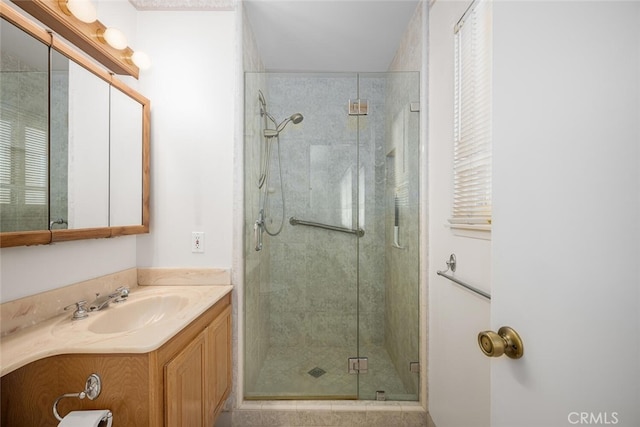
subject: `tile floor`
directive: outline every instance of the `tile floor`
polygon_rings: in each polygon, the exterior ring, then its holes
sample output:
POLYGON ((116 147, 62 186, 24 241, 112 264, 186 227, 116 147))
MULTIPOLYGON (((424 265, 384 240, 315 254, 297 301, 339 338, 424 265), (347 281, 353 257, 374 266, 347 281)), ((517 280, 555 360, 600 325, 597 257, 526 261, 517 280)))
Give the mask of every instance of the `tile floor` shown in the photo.
POLYGON ((414 401, 418 398, 417 393, 406 390, 395 369, 386 350, 382 346, 364 345, 359 354, 368 358, 368 374, 348 374, 348 358, 357 356, 355 345, 351 348, 321 347, 272 347, 268 352, 255 386, 245 390, 246 398, 277 399, 351 399, 376 400, 376 391, 383 390, 388 400, 405 400, 414 401), (326 371, 318 376, 319 370, 314 377, 309 372, 317 368, 326 371))

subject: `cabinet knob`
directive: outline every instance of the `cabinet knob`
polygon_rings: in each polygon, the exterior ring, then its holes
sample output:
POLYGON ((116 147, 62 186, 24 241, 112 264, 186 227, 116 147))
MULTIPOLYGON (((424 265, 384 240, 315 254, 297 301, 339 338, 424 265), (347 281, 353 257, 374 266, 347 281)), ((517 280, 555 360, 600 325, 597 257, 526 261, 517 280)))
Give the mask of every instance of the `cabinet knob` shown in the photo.
POLYGON ((517 332, 511 328, 506 326, 500 328, 497 333, 492 331, 483 331, 478 334, 478 343, 483 353, 489 357, 499 357, 504 354, 508 357, 514 359, 522 358, 524 349, 522 340, 517 332))

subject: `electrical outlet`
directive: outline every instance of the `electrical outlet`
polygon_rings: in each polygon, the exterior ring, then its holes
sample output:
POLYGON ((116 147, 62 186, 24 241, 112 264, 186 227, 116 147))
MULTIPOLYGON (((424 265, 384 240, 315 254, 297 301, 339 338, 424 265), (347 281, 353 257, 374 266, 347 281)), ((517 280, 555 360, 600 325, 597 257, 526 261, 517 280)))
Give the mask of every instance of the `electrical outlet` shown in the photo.
POLYGON ((191 247, 192 253, 204 253, 204 232, 194 232, 196 231, 192 232, 192 245, 191 247))

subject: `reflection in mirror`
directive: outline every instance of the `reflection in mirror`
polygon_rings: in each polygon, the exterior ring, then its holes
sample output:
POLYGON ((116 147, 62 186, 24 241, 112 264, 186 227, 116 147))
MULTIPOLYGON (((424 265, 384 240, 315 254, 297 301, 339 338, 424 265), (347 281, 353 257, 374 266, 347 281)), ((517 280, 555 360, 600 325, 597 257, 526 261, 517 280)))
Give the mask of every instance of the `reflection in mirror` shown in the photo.
POLYGON ((0 232, 44 230, 48 229, 47 181, 48 111, 48 47, 33 37, 4 20, 0 20, 0 37, 2 43, 0 67, 0 232))
POLYGON ((111 161, 110 170, 110 226, 119 226, 138 225, 142 224, 142 211, 143 201, 142 188, 143 176, 142 163, 143 151, 139 141, 143 138, 143 105, 111 85, 110 119, 110 157, 111 161))
POLYGON ((52 50, 52 62, 60 86, 56 88, 52 79, 51 100, 51 165, 52 173, 51 204, 51 215, 52 229, 68 228, 75 229, 108 226, 109 196, 109 84, 76 63, 67 59, 57 51, 52 50))
POLYGON ((50 108, 54 113, 55 118, 50 124, 50 207, 50 221, 49 225, 51 229, 68 229, 68 159, 68 144, 69 136, 68 125, 69 99, 68 95, 69 87, 69 59, 54 50, 51 57, 51 79, 50 108))

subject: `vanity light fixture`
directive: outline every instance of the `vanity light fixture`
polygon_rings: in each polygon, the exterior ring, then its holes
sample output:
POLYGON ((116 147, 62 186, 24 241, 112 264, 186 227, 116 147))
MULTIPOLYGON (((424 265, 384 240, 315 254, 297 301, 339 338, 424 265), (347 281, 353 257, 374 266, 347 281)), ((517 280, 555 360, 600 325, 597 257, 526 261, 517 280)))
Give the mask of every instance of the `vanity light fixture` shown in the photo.
POLYGON ((101 28, 97 30, 96 35, 101 42, 106 43, 113 48, 117 50, 124 50, 127 46, 127 41, 125 35, 119 30, 110 26, 109 28, 103 29, 101 28))
POLYGON ((126 40, 123 47, 115 41, 117 48, 112 47, 108 42, 98 39, 97 34, 102 33, 105 38, 108 29, 105 25, 89 14, 76 16, 76 7, 91 10, 95 9, 91 0, 13 0, 14 4, 22 9, 62 38, 75 45, 86 54, 105 66, 111 72, 121 75, 128 75, 137 79, 139 75, 139 67, 127 58, 133 56, 134 50, 126 46, 126 40))
POLYGON ((135 65, 141 70, 145 70, 149 69, 151 65, 151 61, 149 56, 144 52, 140 51, 136 51, 131 55, 125 58, 126 61, 135 65))
POLYGON ((72 15, 82 22, 89 23, 95 22, 97 19, 97 15, 96 8, 90 0, 58 0, 59 7, 64 13, 68 15, 72 15))

